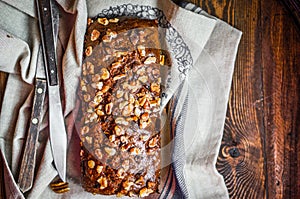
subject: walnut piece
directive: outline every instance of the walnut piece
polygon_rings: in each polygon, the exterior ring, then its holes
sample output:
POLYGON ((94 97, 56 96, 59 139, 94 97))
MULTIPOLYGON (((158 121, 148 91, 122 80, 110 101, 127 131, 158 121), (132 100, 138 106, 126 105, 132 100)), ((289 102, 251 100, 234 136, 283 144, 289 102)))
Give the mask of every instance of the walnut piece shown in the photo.
POLYGON ((88 46, 85 51, 85 55, 87 56, 91 56, 91 55, 93 51, 93 50, 92 46, 88 46))
POLYGON ((98 18, 97 22, 98 20, 98 24, 99 23, 105 26, 109 24, 109 20, 106 18, 98 18))
POLYGON ((88 163, 88 167, 92 169, 95 167, 95 162, 93 160, 89 160, 88 163))
POLYGON ((104 189, 107 188, 108 184, 107 179, 104 177, 100 177, 97 181, 100 185, 100 189, 104 189))
POLYGON ((100 35, 100 32, 97 30, 93 30, 91 34, 91 41, 94 41, 98 39, 100 35))

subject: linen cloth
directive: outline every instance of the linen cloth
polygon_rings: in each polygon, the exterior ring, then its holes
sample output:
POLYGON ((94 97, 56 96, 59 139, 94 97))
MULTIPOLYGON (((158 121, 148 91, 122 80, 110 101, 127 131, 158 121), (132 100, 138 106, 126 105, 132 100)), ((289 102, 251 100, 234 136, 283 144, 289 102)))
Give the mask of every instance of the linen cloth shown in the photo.
POLYGON ((69 143, 68 160, 68 179, 71 189, 69 193, 58 195, 51 191, 49 184, 58 175, 52 164, 53 160, 49 141, 47 104, 46 100, 43 111, 43 121, 40 132, 35 182, 31 191, 23 195, 19 190, 16 183, 22 150, 26 137, 29 122, 34 91, 34 79, 37 61, 38 48, 40 44, 38 25, 34 2, 30 0, 0 0, 0 70, 9 73, 0 116, 0 149, 5 182, 4 186, 5 198, 113 198, 115 197, 94 196, 82 190, 79 179, 75 176, 80 176, 78 153, 78 138, 74 124, 76 116, 76 104, 78 80, 81 70, 83 43, 87 16, 91 17, 105 15, 128 15, 139 12, 141 17, 161 17, 163 26, 166 24, 170 45, 175 43, 179 47, 171 50, 175 58, 170 81, 163 103, 171 103, 174 112, 172 120, 170 125, 174 125, 173 132, 175 136, 173 140, 174 148, 171 155, 171 168, 173 177, 170 181, 168 189, 163 191, 160 197, 177 198, 228 198, 228 193, 222 177, 216 170, 215 165, 221 142, 234 64, 240 38, 241 32, 195 6, 191 4, 183 4, 183 9, 169 0, 164 1, 154 0, 132 0, 100 1, 92 0, 86 1, 56 0, 60 6, 60 25, 58 45, 58 63, 63 102, 64 114, 66 120, 69 143))

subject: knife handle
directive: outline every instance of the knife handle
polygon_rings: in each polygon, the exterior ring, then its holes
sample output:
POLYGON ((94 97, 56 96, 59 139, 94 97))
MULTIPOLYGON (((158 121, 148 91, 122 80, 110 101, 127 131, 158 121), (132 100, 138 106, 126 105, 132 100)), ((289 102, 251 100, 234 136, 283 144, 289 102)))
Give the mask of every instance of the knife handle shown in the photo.
POLYGON ((36 0, 37 3, 40 28, 43 50, 44 62, 46 66, 47 75, 48 81, 50 86, 54 86, 58 84, 57 66, 56 59, 56 50, 55 45, 53 28, 52 13, 51 5, 50 0, 36 0))
POLYGON ((35 92, 32 111, 30 124, 28 133, 25 145, 24 153, 22 160, 19 174, 18 183, 20 190, 24 193, 29 190, 31 189, 33 181, 34 175, 35 166, 36 158, 37 140, 38 140, 39 125, 41 122, 41 114, 45 96, 46 88, 46 84, 47 86, 46 80, 42 79, 36 79, 35 88, 35 92))

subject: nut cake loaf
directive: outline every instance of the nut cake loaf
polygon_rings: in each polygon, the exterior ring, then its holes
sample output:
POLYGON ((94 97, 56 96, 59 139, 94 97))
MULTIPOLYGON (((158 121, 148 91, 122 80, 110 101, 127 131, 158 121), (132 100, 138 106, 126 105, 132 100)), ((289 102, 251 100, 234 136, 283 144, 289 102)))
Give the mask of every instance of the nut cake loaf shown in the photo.
POLYGON ((94 194, 99 194, 123 196, 135 196, 144 197, 157 192, 160 180, 161 140, 160 108, 161 82, 160 66, 165 64, 166 54, 161 49, 158 30, 158 22, 154 20, 127 18, 122 17, 110 19, 104 18, 88 19, 88 26, 85 37, 84 50, 84 61, 82 67, 82 74, 80 82, 81 111, 80 115, 81 119, 80 135, 81 139, 81 153, 82 185, 85 190, 94 194))

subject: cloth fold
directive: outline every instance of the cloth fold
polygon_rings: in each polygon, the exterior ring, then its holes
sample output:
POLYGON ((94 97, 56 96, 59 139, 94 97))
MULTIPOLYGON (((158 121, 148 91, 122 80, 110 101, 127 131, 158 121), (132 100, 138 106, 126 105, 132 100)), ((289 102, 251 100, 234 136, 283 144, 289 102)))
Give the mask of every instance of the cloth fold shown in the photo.
POLYGON ((165 103, 171 103, 172 113, 170 124, 174 137, 173 141, 174 147, 171 165, 160 197, 179 198, 228 198, 227 190, 222 177, 216 170, 215 165, 221 141, 235 58, 241 33, 229 25, 214 17, 209 15, 200 8, 187 2, 181 8, 169 0, 164 1, 152 0, 145 1, 137 0, 95 1, 97 0, 83 1, 57 0, 61 14, 58 48, 58 63, 64 113, 66 121, 69 141, 68 162, 68 179, 71 189, 69 193, 58 195, 49 189, 49 184, 57 174, 52 164, 52 155, 48 137, 47 118, 47 103, 45 103, 42 129, 40 133, 35 181, 32 190, 23 195, 18 189, 16 182, 18 174, 19 161, 26 136, 32 103, 38 47, 40 43, 38 26, 36 16, 34 1, 0 0, 0 70, 9 73, 0 116, 0 149, 6 183, 5 188, 6 198, 114 198, 116 197, 93 196, 89 193, 83 191, 80 184, 80 170, 78 162, 78 148, 79 140, 75 126, 78 77, 80 76, 83 50, 83 43, 87 16, 92 17, 103 15, 130 15, 148 18, 159 18, 161 25, 166 33, 166 38, 170 52, 173 56, 173 64, 169 85, 165 93, 165 103))

